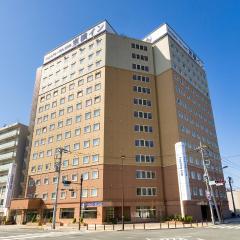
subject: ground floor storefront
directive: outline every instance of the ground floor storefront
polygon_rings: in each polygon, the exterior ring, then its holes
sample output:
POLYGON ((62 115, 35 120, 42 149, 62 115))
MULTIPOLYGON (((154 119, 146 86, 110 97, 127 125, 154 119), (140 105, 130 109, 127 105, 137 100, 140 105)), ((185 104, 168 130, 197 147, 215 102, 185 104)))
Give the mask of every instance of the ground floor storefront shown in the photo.
MULTIPOLYGON (((81 213, 80 212, 80 203, 59 203, 56 212, 56 222, 60 225, 65 225, 77 223, 81 219, 82 224, 93 224, 114 223, 118 223, 122 221, 122 206, 121 202, 82 202, 81 213)), ((155 201, 153 202, 145 201, 147 202, 125 202, 123 210, 124 221, 129 223, 148 222, 158 222, 166 219, 171 216, 180 215, 181 212, 179 202, 172 202, 164 203, 155 201)), ((46 204, 40 199, 26 199, 24 200, 17 200, 11 204, 11 213, 19 224, 28 223, 51 224, 53 219, 53 204, 46 204)), ((186 215, 192 216, 192 220, 210 220, 211 218, 209 207, 207 202, 189 201, 184 203, 186 215)), ((227 207, 224 203, 221 207, 221 214, 223 218, 228 216, 229 211, 227 207)))

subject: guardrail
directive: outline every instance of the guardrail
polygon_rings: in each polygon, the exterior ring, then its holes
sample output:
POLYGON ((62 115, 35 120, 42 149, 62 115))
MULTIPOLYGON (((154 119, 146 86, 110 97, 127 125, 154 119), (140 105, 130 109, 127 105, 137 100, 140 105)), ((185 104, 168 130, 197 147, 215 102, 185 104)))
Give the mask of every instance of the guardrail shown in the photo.
MULTIPOLYGON (((172 222, 147 223, 128 223, 124 224, 124 230, 149 230, 174 229, 191 228, 195 228, 204 227, 208 226, 209 223, 206 221, 185 223, 183 222, 176 222, 170 221, 172 222)), ((120 224, 85 224, 81 225, 81 230, 94 231, 121 231, 122 229, 122 225, 120 224)))

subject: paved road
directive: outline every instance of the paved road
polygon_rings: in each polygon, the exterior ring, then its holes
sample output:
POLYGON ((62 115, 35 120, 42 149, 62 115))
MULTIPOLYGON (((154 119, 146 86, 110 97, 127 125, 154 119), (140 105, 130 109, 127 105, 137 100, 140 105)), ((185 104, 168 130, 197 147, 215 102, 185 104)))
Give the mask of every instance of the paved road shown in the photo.
POLYGON ((120 231, 91 232, 63 231, 51 231, 31 229, 23 229, 11 228, 7 229, 0 227, 0 240, 27 240, 31 239, 42 240, 53 240, 57 239, 64 238, 64 240, 126 240, 240 240, 240 224, 225 224, 223 225, 211 226, 204 228, 182 229, 160 230, 150 230, 120 231))

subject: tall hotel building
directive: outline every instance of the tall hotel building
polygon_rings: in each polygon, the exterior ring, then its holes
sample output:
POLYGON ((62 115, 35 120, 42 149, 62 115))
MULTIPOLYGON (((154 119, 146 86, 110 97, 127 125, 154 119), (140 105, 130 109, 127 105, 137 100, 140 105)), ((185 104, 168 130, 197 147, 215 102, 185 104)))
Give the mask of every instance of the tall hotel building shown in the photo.
MULTIPOLYGON (((156 220, 162 217, 181 213, 175 151, 175 143, 180 141, 185 143, 188 160, 190 199, 184 202, 186 214, 191 215, 196 219, 207 218, 208 210, 203 179, 203 167, 200 154, 194 150, 201 140, 203 144, 210 146, 209 157, 210 162, 209 171, 212 178, 223 178, 221 163, 206 75, 202 62, 180 37, 165 23, 142 40, 135 39, 117 34, 107 21, 104 21, 50 52, 45 55, 43 64, 37 71, 32 111, 32 140, 26 194, 26 198, 12 203, 13 209, 22 209, 25 214, 25 222, 38 212, 45 221, 52 216, 53 206, 56 196, 57 173, 54 168, 56 151, 61 146, 71 151, 63 154, 57 213, 57 222, 70 223, 74 218, 79 219, 80 193, 79 188, 80 176, 83 175, 82 204, 84 222, 91 223, 109 222, 113 219, 121 220, 122 199, 124 195, 124 221, 133 221, 156 220), (72 180, 71 186, 63 186, 62 180, 72 180)), ((228 213, 224 186, 215 191, 217 199, 221 206, 222 213, 228 213)))

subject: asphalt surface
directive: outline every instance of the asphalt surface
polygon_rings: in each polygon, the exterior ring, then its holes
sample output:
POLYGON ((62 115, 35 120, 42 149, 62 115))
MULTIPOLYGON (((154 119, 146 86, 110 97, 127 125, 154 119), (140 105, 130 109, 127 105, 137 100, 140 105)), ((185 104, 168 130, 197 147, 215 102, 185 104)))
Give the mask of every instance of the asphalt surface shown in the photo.
POLYGON ((9 228, 0 227, 0 240, 23 240, 27 239, 52 240, 63 238, 65 240, 76 240, 74 239, 83 240, 240 240, 240 223, 231 223, 231 224, 227 224, 212 226, 201 228, 184 229, 154 230, 138 230, 116 231, 98 231, 96 232, 92 231, 90 232, 86 231, 80 232, 71 230, 59 231, 31 229, 27 229, 9 228))

